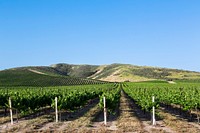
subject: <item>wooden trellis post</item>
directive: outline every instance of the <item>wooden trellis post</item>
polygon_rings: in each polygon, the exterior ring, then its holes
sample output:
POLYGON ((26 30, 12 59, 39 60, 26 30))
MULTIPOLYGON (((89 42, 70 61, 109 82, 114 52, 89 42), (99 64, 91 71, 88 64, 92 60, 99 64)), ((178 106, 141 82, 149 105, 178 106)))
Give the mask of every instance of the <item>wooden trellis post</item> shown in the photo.
POLYGON ((104 124, 107 125, 107 116, 106 103, 106 99, 104 95, 103 99, 104 103, 104 124))
MULTIPOLYGON (((155 114, 155 107, 153 105, 152 114, 152 125, 156 125, 155 114)), ((153 95, 152 100, 153 104, 155 101, 155 97, 153 95)))
POLYGON ((10 113, 11 125, 13 125, 13 120, 12 107, 11 98, 9 96, 9 103, 10 113))

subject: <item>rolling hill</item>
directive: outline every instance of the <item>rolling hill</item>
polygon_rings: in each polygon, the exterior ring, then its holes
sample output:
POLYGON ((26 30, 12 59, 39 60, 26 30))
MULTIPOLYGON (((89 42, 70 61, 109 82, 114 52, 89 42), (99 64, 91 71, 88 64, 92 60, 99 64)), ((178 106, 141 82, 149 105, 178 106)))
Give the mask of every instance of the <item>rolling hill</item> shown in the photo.
POLYGON ((189 71, 183 70, 163 68, 144 66, 139 66, 127 64, 123 64, 97 65, 76 65, 60 63, 61 64, 56 64, 49 66, 39 66, 23 67, 4 70, 0 72, 0 86, 51 86, 68 85, 85 84, 89 84, 104 83, 104 81, 115 82, 122 82, 126 81, 133 82, 145 81, 158 80, 156 79, 163 80, 193 80, 200 81, 200 72, 189 71))
POLYGON ((163 80, 199 80, 200 78, 200 72, 189 71, 183 70, 173 69, 163 68, 144 66, 140 66, 125 64, 113 64, 109 65, 100 66, 97 68, 97 72, 89 77, 89 78, 101 80, 105 81, 109 81, 114 82, 114 81, 121 82, 125 81, 136 82, 141 81, 158 80, 156 79, 163 80))
POLYGON ((17 68, 0 71, 0 86, 6 87, 7 86, 42 86, 40 87, 47 86, 58 86, 73 85, 100 84, 105 82, 101 81, 90 79, 79 78, 67 76, 65 75, 61 72, 51 67, 23 67, 21 68, 17 68))

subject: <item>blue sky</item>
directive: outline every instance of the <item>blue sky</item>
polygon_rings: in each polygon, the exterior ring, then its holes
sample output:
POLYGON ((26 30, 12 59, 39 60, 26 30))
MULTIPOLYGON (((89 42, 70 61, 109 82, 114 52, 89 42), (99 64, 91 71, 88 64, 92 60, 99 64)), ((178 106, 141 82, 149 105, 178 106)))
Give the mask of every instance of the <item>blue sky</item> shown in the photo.
POLYGON ((0 70, 14 67, 25 66, 38 66, 49 65, 57 63, 86 64, 101 64, 122 63, 151 66, 184 69, 189 70, 200 71, 200 64, 199 60, 200 56, 200 13, 200 0, 0 0, 0 70))

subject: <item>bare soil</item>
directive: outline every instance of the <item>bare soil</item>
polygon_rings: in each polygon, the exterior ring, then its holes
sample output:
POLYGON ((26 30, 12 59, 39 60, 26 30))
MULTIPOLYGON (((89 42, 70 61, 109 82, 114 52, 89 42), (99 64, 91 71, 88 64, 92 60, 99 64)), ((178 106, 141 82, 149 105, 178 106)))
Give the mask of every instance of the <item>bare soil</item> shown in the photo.
POLYGON ((38 74, 46 75, 48 75, 44 73, 36 70, 31 69, 27 69, 30 71, 38 74))
POLYGON ((138 115, 134 112, 132 101, 128 98, 127 97, 123 92, 120 99, 120 109, 119 107, 120 112, 120 116, 118 120, 117 126, 118 126, 120 132, 145 132, 144 127, 142 123, 137 116, 138 115))

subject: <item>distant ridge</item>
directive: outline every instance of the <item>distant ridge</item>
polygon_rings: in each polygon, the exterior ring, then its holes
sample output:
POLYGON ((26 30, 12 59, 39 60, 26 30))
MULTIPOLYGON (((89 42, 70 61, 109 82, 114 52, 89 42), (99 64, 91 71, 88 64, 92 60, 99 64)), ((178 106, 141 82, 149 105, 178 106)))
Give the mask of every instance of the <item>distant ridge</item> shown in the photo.
POLYGON ((108 65, 75 65, 71 64, 59 63, 60 64, 55 64, 48 66, 34 66, 14 68, 0 71, 0 86, 9 85, 18 85, 16 86, 25 85, 27 86, 32 85, 42 85, 46 86, 67 85, 69 84, 69 79, 77 80, 77 85, 78 84, 82 84, 83 82, 78 83, 81 80, 88 81, 87 85, 88 84, 93 82, 95 83, 99 83, 103 81, 114 82, 138 82, 142 81, 161 80, 169 80, 167 81, 176 80, 195 80, 200 81, 200 72, 189 71, 187 70, 183 70, 164 68, 145 66, 139 66, 127 64, 122 64, 116 63, 108 65))

